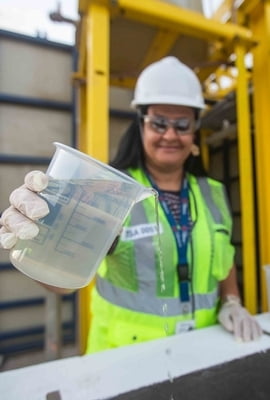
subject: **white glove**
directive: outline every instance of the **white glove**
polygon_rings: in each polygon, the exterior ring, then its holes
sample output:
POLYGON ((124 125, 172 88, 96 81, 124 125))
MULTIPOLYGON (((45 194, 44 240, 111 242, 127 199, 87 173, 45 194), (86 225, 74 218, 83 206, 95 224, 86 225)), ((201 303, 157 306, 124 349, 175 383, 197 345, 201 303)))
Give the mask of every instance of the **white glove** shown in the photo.
POLYGON ((45 216, 49 213, 49 209, 45 200, 38 196, 36 192, 39 192, 45 189, 48 184, 48 176, 40 171, 32 171, 25 176, 24 185, 14 190, 11 194, 9 199, 11 206, 3 212, 0 221, 0 247, 7 249, 11 249, 16 243, 18 238, 21 239, 32 239, 38 234, 39 230, 38 226, 32 221, 34 221, 45 216))
POLYGON ((247 342, 248 341, 257 340, 262 334, 262 330, 254 317, 242 306, 239 297, 232 295, 228 295, 226 301, 222 305, 218 315, 218 319, 225 329, 233 333, 236 339, 247 342))

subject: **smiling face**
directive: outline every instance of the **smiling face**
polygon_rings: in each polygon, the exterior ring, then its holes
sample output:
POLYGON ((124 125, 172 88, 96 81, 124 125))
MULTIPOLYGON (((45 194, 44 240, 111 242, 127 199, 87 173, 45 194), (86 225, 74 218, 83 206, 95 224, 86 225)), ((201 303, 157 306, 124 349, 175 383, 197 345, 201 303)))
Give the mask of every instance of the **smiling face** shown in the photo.
POLYGON ((158 170, 171 170, 182 169, 184 163, 190 154, 194 139, 195 121, 195 114, 193 109, 185 106, 167 105, 152 105, 148 107, 147 117, 144 122, 142 139, 144 148, 146 165, 158 170), (164 133, 159 133, 150 121, 152 117, 159 117, 162 122, 162 118, 169 120, 174 120, 184 119, 190 121, 191 128, 184 134, 177 133, 174 128, 170 125, 164 133))

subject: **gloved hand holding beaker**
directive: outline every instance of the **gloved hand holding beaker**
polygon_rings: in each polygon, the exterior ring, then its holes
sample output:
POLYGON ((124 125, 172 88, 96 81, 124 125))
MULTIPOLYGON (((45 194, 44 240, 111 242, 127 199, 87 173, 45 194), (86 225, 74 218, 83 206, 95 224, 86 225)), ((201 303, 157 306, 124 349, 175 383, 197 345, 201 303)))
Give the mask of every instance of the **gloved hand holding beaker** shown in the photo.
POLYGON ((11 249, 16 243, 18 239, 32 239, 37 236, 39 230, 38 226, 34 221, 44 217, 50 212, 46 201, 36 194, 45 189, 48 184, 48 176, 41 171, 32 171, 25 176, 25 184, 13 191, 10 196, 10 207, 4 211, 1 217, 0 224, 2 225, 0 229, 0 246, 5 249, 11 249))
POLYGON ((3 212, 1 219, 0 243, 3 248, 10 249, 9 257, 12 264, 19 270, 31 278, 44 284, 66 289, 76 289, 86 286, 94 276, 101 262, 108 252, 121 229, 124 221, 134 204, 156 193, 153 188, 149 188, 139 183, 129 176, 77 150, 60 143, 55 143, 56 150, 47 170, 46 175, 39 171, 33 171, 26 176, 24 185, 13 191, 10 197, 11 206, 3 212))

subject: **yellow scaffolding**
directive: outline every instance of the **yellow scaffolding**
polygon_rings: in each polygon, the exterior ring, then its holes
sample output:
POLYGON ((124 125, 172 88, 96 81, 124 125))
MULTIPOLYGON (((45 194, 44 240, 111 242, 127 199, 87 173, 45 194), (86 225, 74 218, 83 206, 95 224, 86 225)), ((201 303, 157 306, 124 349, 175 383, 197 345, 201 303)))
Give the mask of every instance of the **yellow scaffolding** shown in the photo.
MULTIPOLYGON (((267 111, 270 85, 269 56, 269 1, 262 2, 249 0, 243 1, 238 10, 232 8, 234 2, 225 0, 220 16, 230 10, 230 16, 226 23, 218 22, 217 17, 208 19, 199 13, 159 0, 79 0, 79 11, 81 20, 78 37, 79 61, 78 71, 74 77, 79 83, 80 120, 79 125, 79 149, 94 157, 106 162, 108 158, 108 101, 110 85, 133 88, 138 73, 148 64, 167 54, 175 55, 195 70, 202 82, 221 65, 226 64, 230 55, 235 53, 238 72, 236 84, 239 151, 240 188, 242 223, 243 251, 244 301, 248 309, 253 313, 258 310, 257 295, 254 206, 254 187, 252 179, 252 160, 248 87, 250 77, 245 68, 245 55, 252 51, 254 55, 254 68, 253 79, 255 91, 256 144, 258 193, 264 193, 259 197, 259 222, 261 263, 270 263, 269 247, 264 238, 270 239, 270 210, 267 205, 270 200, 270 192, 264 185, 270 165, 266 159, 268 126, 267 111), (246 23, 247 14, 250 18, 250 27, 246 23), (256 15, 252 14, 256 8, 256 15)), ((90 287, 80 290, 80 314, 81 352, 84 352, 90 319, 89 312, 89 296, 90 287)), ((204 148, 204 156, 207 160, 207 152, 204 148)))
POLYGON ((264 272, 262 267, 270 263, 270 187, 268 184, 270 173, 269 146, 270 118, 269 119, 270 99, 269 95, 270 91, 270 1, 249 1, 254 7, 249 17, 251 29, 260 39, 259 45, 253 49, 254 64, 253 71, 254 103, 254 112, 255 128, 254 137, 255 141, 256 163, 258 215, 259 238, 258 238, 260 258, 261 276, 262 310, 267 311, 267 301, 265 279, 264 272))

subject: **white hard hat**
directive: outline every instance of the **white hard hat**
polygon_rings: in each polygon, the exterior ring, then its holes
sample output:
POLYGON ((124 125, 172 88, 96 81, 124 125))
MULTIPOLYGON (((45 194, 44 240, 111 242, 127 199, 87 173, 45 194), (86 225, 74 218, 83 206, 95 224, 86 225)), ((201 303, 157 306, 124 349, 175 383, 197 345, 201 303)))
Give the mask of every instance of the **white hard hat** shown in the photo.
POLYGON ((131 106, 135 108, 140 105, 161 104, 181 105, 201 109, 205 108, 200 81, 192 70, 173 56, 168 56, 150 65, 143 70, 139 76, 137 81, 131 106))

